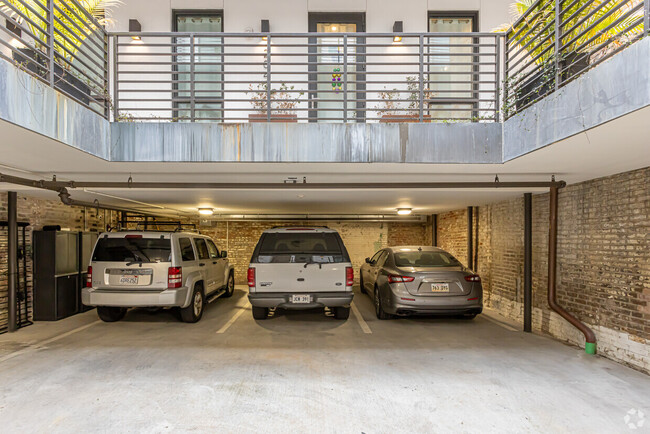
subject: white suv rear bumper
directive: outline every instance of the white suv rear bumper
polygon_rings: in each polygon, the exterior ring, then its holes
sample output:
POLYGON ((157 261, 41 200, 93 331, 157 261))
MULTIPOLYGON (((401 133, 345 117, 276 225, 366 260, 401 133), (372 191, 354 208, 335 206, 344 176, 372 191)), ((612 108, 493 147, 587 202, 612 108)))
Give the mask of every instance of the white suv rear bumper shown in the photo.
POLYGON ((188 296, 189 288, 184 287, 173 289, 168 289, 160 291, 136 291, 114 290, 100 290, 92 288, 82 288, 82 304, 90 306, 140 307, 185 307, 188 300, 188 296))
POLYGON ((353 298, 353 292, 311 292, 303 293, 311 296, 311 303, 291 303, 291 296, 296 293, 249 293, 248 297, 252 306, 259 307, 275 308, 296 309, 307 309, 319 307, 326 307, 349 306, 353 298))

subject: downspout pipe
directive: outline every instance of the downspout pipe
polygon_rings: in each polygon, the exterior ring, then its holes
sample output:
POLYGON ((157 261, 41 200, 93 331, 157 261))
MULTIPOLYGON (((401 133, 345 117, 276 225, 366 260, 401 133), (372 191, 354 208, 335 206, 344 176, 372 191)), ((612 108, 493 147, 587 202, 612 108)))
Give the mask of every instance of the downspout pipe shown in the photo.
POLYGON ((549 307, 565 319, 584 334, 586 342, 584 351, 588 354, 596 354, 596 337, 593 331, 587 326, 557 303, 556 298, 556 284, 557 252, 557 237, 558 203, 558 187, 550 187, 549 233, 548 260, 548 299, 549 307))

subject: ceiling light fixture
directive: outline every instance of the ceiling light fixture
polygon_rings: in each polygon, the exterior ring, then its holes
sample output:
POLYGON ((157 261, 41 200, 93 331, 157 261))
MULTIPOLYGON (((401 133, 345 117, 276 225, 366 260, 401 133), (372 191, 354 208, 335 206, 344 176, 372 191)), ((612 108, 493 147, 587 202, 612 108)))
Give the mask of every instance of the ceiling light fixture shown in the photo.
POLYGON ((213 208, 201 207, 203 208, 198 208, 198 210, 199 214, 204 215, 213 215, 213 208))
POLYGON ((397 214, 400 215, 410 215, 412 211, 412 209, 410 208, 398 208, 397 210, 397 214))

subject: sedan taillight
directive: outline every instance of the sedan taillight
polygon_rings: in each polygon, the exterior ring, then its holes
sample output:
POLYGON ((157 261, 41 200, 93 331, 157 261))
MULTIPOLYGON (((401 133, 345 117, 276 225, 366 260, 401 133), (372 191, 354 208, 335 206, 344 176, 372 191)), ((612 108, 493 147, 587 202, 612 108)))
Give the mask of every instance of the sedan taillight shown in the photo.
POLYGON ((90 288, 91 286, 92 288, 92 266, 89 266, 87 270, 86 287, 90 288))
POLYGON ((352 267, 346 267, 346 286, 349 287, 353 286, 354 282, 354 272, 352 267))
POLYGON ((464 276, 464 279, 469 282, 481 282, 481 279, 479 275, 473 274, 475 275, 468 275, 464 276))
POLYGON ((180 288, 182 285, 182 267, 168 267, 168 288, 180 288))
POLYGON ((247 275, 248 285, 250 287, 255 287, 256 285, 256 277, 255 268, 249 266, 247 275))
POLYGON ((410 282, 414 281, 415 278, 410 276, 390 275, 388 275, 388 282, 391 283, 399 283, 410 282))

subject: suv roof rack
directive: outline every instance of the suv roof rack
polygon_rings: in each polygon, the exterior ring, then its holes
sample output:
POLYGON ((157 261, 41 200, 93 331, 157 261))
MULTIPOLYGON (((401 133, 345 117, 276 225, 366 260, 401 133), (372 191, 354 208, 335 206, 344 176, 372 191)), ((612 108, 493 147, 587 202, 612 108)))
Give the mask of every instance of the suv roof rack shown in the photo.
POLYGON ((327 229, 331 229, 327 226, 321 225, 320 226, 312 225, 281 225, 279 226, 273 226, 271 229, 295 228, 314 228, 327 229))
POLYGON ((179 221, 151 221, 147 222, 143 221, 140 221, 131 223, 136 223, 136 229, 126 229, 118 228, 119 232, 128 231, 155 232, 180 232, 184 230, 188 231, 199 232, 194 223, 182 223, 179 221), (173 229, 160 229, 159 226, 173 226, 173 229), (143 227, 145 224, 147 227, 143 227))

